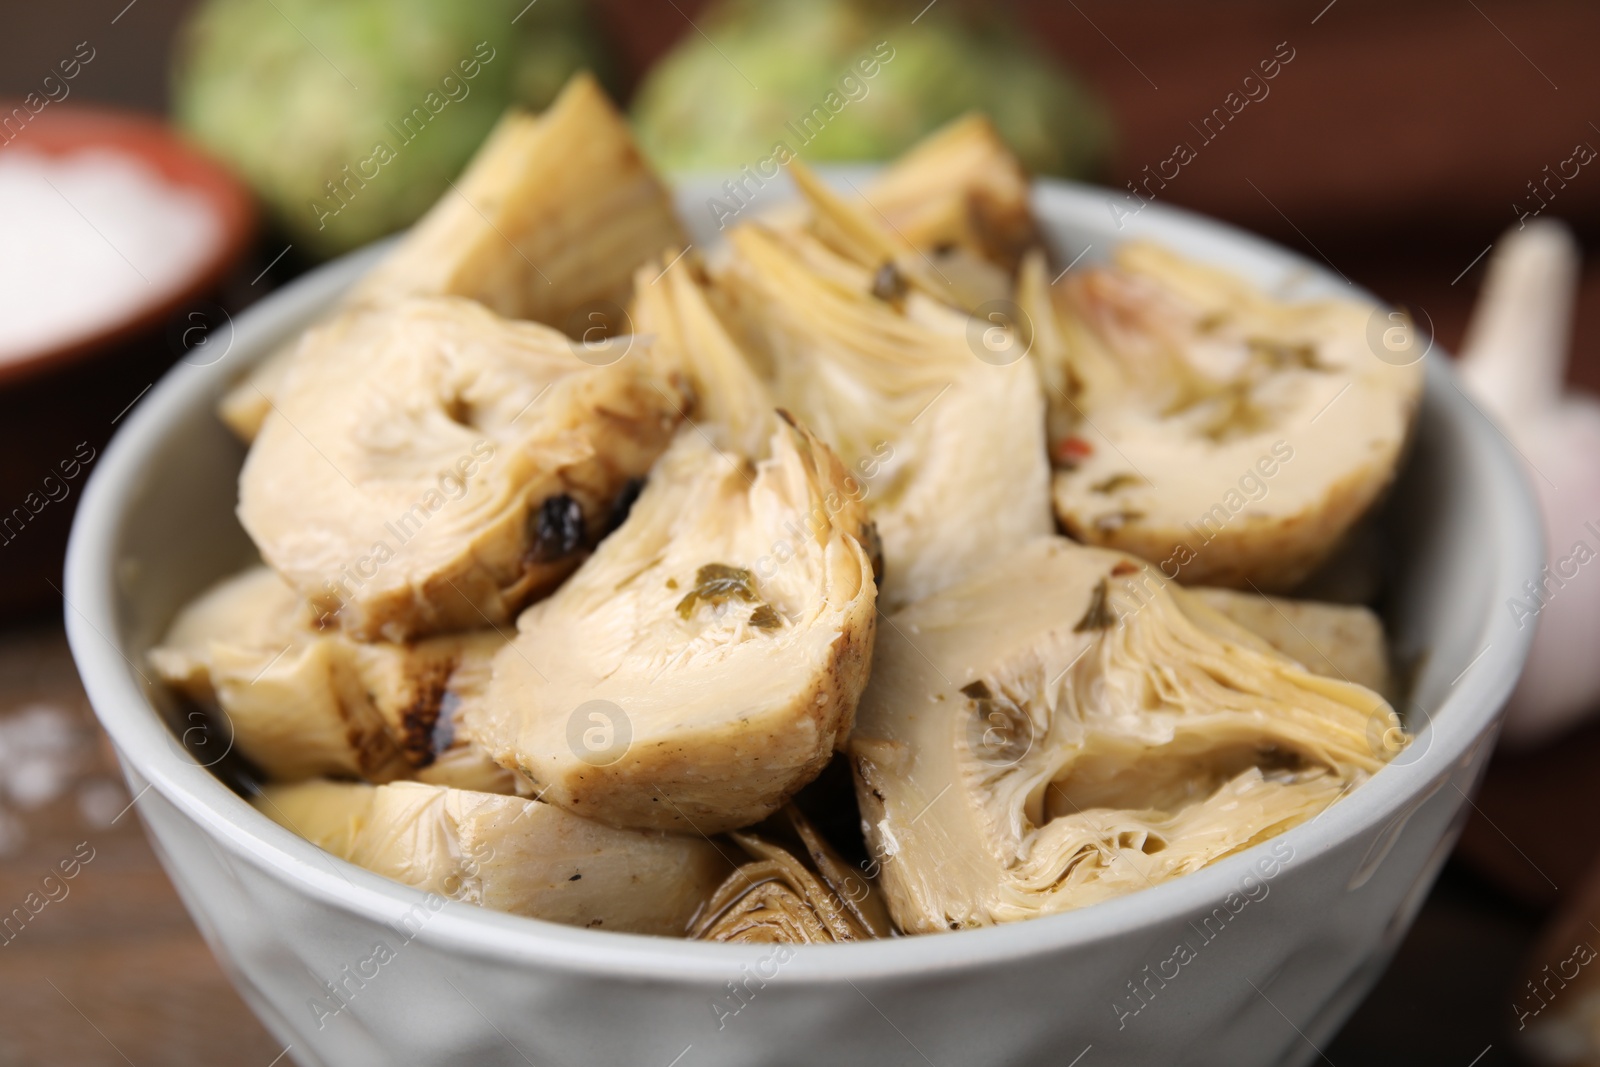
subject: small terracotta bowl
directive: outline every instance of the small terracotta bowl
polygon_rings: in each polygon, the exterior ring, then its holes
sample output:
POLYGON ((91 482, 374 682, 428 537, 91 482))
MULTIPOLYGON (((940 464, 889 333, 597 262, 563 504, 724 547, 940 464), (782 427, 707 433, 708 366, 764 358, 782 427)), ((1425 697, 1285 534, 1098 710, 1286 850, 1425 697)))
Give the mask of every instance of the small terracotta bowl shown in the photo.
MULTIPOLYGON (((70 522, 84 478, 130 407, 184 352, 168 335, 185 311, 202 308, 213 318, 224 314, 214 303, 255 233, 256 209, 250 192, 230 173, 181 140, 175 132, 154 117, 72 104, 49 104, 19 130, 7 128, 10 141, 0 146, 0 159, 13 152, 65 156, 87 149, 109 150, 137 158, 170 183, 199 195, 210 206, 218 222, 215 243, 186 277, 154 294, 137 310, 94 331, 0 362, 0 621, 10 622, 59 602, 61 564, 70 522)), ((16 102, 0 100, 0 116, 12 116, 16 102)))
MULTIPOLYGON (((7 142, 0 146, 0 157, 22 151, 58 157, 89 149, 111 150, 138 159, 169 183, 200 195, 219 222, 214 245, 183 281, 160 292, 131 315, 88 336, 80 336, 17 358, 0 361, 0 387, 83 359, 158 326, 186 303, 215 290, 226 271, 237 262, 255 231, 255 205, 247 188, 226 170, 185 142, 167 124, 137 113, 83 106, 49 104, 7 142)), ((20 103, 0 100, 0 115, 11 115, 20 103)))

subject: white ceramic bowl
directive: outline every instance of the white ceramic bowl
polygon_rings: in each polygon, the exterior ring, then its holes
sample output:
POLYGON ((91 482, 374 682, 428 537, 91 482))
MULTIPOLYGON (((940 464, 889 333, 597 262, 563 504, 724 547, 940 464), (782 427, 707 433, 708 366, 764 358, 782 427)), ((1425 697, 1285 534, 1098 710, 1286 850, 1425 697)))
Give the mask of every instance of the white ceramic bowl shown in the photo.
MULTIPOLYGON (((141 673, 144 653, 187 599, 252 556, 233 514, 242 450, 212 415, 215 399, 238 371, 308 323, 376 259, 371 248, 312 273, 239 317, 231 352, 219 364, 177 367, 127 419, 87 487, 72 535, 66 578, 68 635, 92 703, 115 744, 151 839, 200 929, 247 1001, 302 1065, 503 1064, 664 1067, 844 1064, 899 1065, 1281 1065, 1309 1063, 1374 981, 1420 906, 1458 831, 1528 644, 1504 603, 1543 563, 1534 504, 1504 440, 1461 393, 1439 353, 1431 355, 1417 445, 1388 514, 1400 568, 1388 620, 1400 651, 1425 652, 1409 720, 1420 736, 1406 754, 1311 823, 1188 877, 1081 911, 994 928, 854 945, 778 949, 698 943, 574 929, 447 902, 432 910, 422 893, 335 859, 261 816, 178 745, 141 673)), ((1144 235, 1269 283, 1293 283, 1306 293, 1351 291, 1318 267, 1236 230, 1155 205, 1117 229, 1105 191, 1046 181, 1037 188, 1036 208, 1057 247, 1096 258, 1119 239, 1144 235)), ((706 203, 717 185, 683 182, 680 205, 691 226, 713 231, 706 203)))

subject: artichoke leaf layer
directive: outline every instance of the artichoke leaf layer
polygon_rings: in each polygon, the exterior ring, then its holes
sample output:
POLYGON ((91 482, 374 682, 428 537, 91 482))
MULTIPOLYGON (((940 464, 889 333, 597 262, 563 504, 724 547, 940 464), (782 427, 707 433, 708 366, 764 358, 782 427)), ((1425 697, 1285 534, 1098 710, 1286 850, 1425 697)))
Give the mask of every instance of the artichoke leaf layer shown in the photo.
POLYGON ((1397 680, 1391 666, 1383 623, 1373 611, 1363 606, 1334 604, 1223 589, 1197 588, 1188 590, 1190 614, 1201 614, 1194 600, 1221 614, 1274 649, 1320 675, 1349 681, 1396 700, 1397 680))
POLYGON ((761 833, 759 828, 729 835, 751 860, 734 871, 718 889, 689 929, 690 938, 722 942, 802 944, 847 942, 891 936, 894 930, 887 908, 871 881, 850 867, 793 804, 773 819, 792 841, 789 846, 761 833))

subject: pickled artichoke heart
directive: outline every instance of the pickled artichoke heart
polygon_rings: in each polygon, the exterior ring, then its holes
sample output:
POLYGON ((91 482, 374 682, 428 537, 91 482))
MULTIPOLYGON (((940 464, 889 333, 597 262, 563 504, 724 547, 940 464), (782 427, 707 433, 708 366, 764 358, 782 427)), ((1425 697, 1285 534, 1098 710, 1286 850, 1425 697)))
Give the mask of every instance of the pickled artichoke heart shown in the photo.
POLYGON ((714 308, 697 260, 684 259, 670 249, 662 255, 662 264, 643 267, 636 280, 636 298, 632 315, 638 333, 654 338, 654 352, 663 374, 682 376, 693 398, 691 419, 717 448, 753 461, 764 458, 776 425, 774 401, 749 352, 730 333, 714 308))
POLYGON ((779 816, 794 839, 788 847, 751 831, 729 835, 753 860, 737 869, 718 889, 689 929, 690 938, 715 941, 757 943, 836 943, 891 936, 894 931, 884 903, 865 876, 851 869, 792 805, 779 816))
POLYGON ((775 375, 773 390, 782 403, 838 451, 866 492, 884 545, 885 581, 880 592, 887 608, 903 605, 961 578, 966 572, 1052 529, 1044 441, 1044 404, 1035 368, 1021 356, 999 365, 977 358, 972 348, 975 320, 913 292, 897 303, 874 296, 870 274, 816 244, 803 257, 787 239, 744 225, 731 232, 734 260, 723 279, 751 332, 760 338, 775 375))
POLYGON ((337 856, 386 877, 456 901, 573 926, 679 937, 731 868, 712 843, 698 836, 618 831, 538 801, 407 782, 379 786, 315 781, 266 787, 253 802, 266 816, 337 856))
POLYGON ((616 826, 716 832, 746 826, 770 814, 825 767, 835 747, 848 734, 870 660, 875 624, 873 570, 865 543, 873 539, 864 508, 849 493, 839 459, 806 431, 784 425, 773 437, 770 457, 752 468, 717 453, 699 433, 686 429, 660 462, 627 520, 554 595, 523 613, 514 644, 496 656, 488 698, 465 707, 466 724, 497 762, 527 774, 544 800, 616 826))
POLYGON ((389 309, 347 312, 308 336, 241 474, 239 515, 265 558, 304 596, 356 638, 400 640, 438 632, 500 624, 565 576, 612 523, 613 511, 669 441, 682 400, 651 377, 647 342, 637 339, 624 357, 606 367, 589 366, 567 338, 542 325, 504 321, 479 305, 461 298, 413 298, 389 309))
POLYGON ((982 573, 900 612, 883 633, 850 748, 868 843, 884 865, 882 882, 894 919, 907 932, 924 932, 1010 921, 1075 908, 1188 873, 1309 819, 1381 766, 1405 736, 1383 698, 1357 685, 1317 676, 1246 636, 1215 611, 1195 611, 1195 598, 1131 557, 1048 537, 1010 554, 982 573))
MULTIPOLYGON (((667 191, 643 162, 624 122, 591 77, 578 75, 545 114, 506 113, 461 178, 398 245, 344 300, 344 307, 387 307, 408 296, 451 295, 472 298, 505 316, 544 322, 582 339, 598 341, 597 329, 616 334, 627 325, 615 309, 627 300, 632 272, 666 246, 684 242, 667 191)), ((292 343, 263 362, 223 399, 223 419, 244 441, 254 438, 294 354, 292 343)), ((598 348, 592 358, 599 362, 608 355, 598 348)))
POLYGON ((219 731, 256 767, 273 779, 297 779, 321 775, 349 775, 379 781, 415 776, 492 792, 515 792, 521 780, 492 763, 453 719, 462 696, 486 680, 488 662, 506 640, 492 631, 436 638, 405 645, 355 643, 334 628, 319 627, 316 614, 273 570, 259 565, 218 583, 180 612, 161 645, 150 652, 150 661, 161 680, 222 720, 219 731))
MULTIPOLYGON (((569 329, 568 318, 596 301, 625 301, 635 269, 667 246, 684 242, 668 192, 641 158, 626 123, 591 76, 574 77, 549 110, 537 117, 513 113, 504 118, 454 192, 444 195, 406 240, 361 283, 352 296, 358 301, 388 304, 404 296, 439 294, 469 296, 507 317, 526 318, 569 329)), ((590 324, 585 320, 573 331, 581 335, 590 324)))
POLYGON ((1364 607, 1328 604, 1219 589, 1192 589, 1186 609, 1195 618, 1204 614, 1194 600, 1217 612, 1314 673, 1355 683, 1394 700, 1396 696, 1382 622, 1372 611, 1364 607))
POLYGON ((1025 169, 987 117, 974 114, 956 120, 927 137, 885 170, 867 189, 867 199, 893 229, 917 248, 928 250, 961 249, 1013 273, 1020 264, 1023 253, 1042 242, 1030 205, 1030 181, 1025 169))
POLYGON ((1322 562, 1389 485, 1409 434, 1423 385, 1421 363, 1400 366, 1377 356, 1369 335, 1377 308, 1345 299, 1298 303, 1278 301, 1241 279, 1141 242, 1120 248, 1111 266, 1073 274, 1047 295, 1041 262, 1033 259, 1024 270, 1021 302, 1036 325, 1033 351, 1044 365, 1052 416, 1056 512, 1068 533, 1081 540, 1134 553, 1190 584, 1257 587, 1268 592, 1292 588, 1322 562))
POLYGON ((634 99, 633 112, 645 150, 662 166, 678 169, 757 168, 781 146, 812 161, 890 159, 942 124, 974 110, 987 112, 1032 171, 1083 177, 1098 171, 1110 148, 1110 122, 1104 108, 1070 73, 1017 30, 1007 13, 989 7, 973 18, 959 17, 948 4, 929 5, 921 0, 731 0, 695 16, 704 34, 689 34, 650 71, 634 99))

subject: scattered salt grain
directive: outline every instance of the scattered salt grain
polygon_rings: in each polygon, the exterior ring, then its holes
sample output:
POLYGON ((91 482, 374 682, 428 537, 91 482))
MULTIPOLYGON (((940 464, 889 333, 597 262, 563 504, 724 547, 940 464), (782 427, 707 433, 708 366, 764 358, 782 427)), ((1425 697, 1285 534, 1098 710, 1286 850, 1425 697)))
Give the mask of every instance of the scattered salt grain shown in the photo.
POLYGON ((90 336, 129 318, 148 304, 167 298, 189 281, 221 235, 220 221, 206 200, 196 193, 173 186, 136 157, 107 149, 90 149, 58 158, 18 149, 0 152, 0 352, 0 363, 90 336))
POLYGON ((71 786, 84 765, 86 743, 68 712, 52 705, 37 704, 0 719, 0 794, 17 807, 27 810, 42 806, 57 798, 71 786))
POLYGON ((129 805, 128 793, 120 784, 108 779, 95 779, 82 786, 77 795, 79 810, 84 822, 93 829, 102 830, 109 828, 113 822, 129 805))
POLYGON ((59 763, 48 760, 36 760, 11 769, 7 783, 7 791, 12 801, 23 810, 31 810, 49 802, 62 793, 71 776, 70 770, 59 763))

